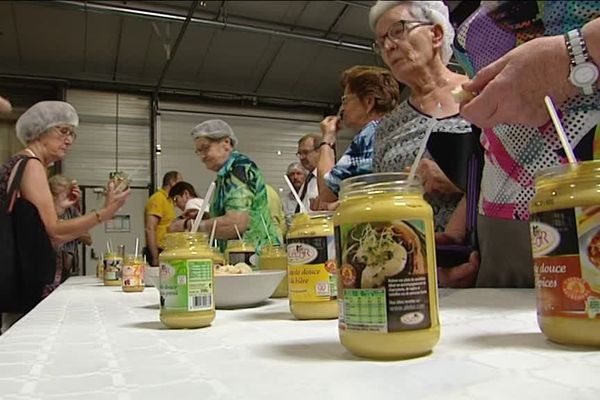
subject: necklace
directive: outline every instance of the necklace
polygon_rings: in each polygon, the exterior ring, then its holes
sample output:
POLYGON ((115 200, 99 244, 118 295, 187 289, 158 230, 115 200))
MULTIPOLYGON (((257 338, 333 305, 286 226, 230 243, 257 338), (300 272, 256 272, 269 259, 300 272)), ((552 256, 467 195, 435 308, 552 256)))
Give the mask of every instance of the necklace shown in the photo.
POLYGON ((36 158, 40 158, 29 148, 27 146, 24 150, 30 154, 32 156, 36 158))

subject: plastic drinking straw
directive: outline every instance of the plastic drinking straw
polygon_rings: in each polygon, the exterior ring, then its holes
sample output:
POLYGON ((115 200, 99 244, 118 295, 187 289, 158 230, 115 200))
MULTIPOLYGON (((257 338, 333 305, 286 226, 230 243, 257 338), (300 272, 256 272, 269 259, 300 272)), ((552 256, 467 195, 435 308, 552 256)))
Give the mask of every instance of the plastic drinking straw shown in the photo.
POLYGON ((214 191, 216 185, 213 180, 209 186, 206 194, 201 208, 198 212, 191 229, 190 232, 195 233, 198 229, 203 215, 208 207, 214 191))
POLYGON ((138 255, 139 245, 139 237, 136 237, 135 249, 134 258, 135 259, 137 259, 138 255))
POLYGON ((434 115, 428 126, 426 131, 425 136, 412 165, 411 166, 408 177, 408 182, 412 182, 415 178, 416 170, 426 149, 428 140, 430 136, 433 129, 438 121, 438 117, 441 117, 442 109, 441 105, 438 101, 435 114, 437 114, 437 117, 434 115))
POLYGON ((209 247, 211 247, 213 242, 216 230, 217 220, 215 219, 214 218, 213 222, 208 244, 209 244, 209 247))
POLYGON ((237 236, 240 241, 243 241, 238 228, 236 223, 235 225, 234 223, 234 226, 237 236))
POLYGON ((293 196, 298 204, 300 208, 300 212, 302 213, 306 213, 307 211, 299 196, 293 186, 287 175, 284 174, 284 177, 287 184, 293 196))
POLYGON ((261 220, 264 228, 267 235, 268 240, 271 246, 273 244, 272 240, 268 231, 268 228, 265 220, 262 214, 261 216, 261 220))
POLYGON ((557 113, 556 109, 552 100, 549 96, 544 96, 544 102, 560 140, 560 141, 569 163, 572 167, 577 165, 577 161, 572 149, 568 141, 567 136, 561 123, 557 113))
POLYGON ((112 252, 111 249, 109 241, 106 242, 107 252, 110 253, 112 252))

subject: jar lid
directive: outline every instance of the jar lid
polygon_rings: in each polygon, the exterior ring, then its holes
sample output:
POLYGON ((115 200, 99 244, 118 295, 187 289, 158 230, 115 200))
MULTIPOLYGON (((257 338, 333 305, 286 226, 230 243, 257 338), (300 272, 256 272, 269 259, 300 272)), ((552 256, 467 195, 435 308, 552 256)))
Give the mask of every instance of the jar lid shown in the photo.
POLYGON ((361 175, 349 178, 342 181, 340 195, 340 200, 350 196, 363 195, 367 195, 391 193, 409 193, 422 194, 423 191, 421 182, 419 178, 415 176, 414 179, 409 180, 409 173, 405 172, 387 172, 383 173, 377 173, 361 175))

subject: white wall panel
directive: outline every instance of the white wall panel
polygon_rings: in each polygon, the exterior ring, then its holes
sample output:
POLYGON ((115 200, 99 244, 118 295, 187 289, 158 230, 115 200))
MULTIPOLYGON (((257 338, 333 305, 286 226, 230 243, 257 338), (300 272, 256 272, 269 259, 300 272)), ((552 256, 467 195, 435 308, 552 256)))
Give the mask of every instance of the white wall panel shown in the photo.
POLYGON ((150 102, 148 97, 125 94, 119 94, 118 99, 119 104, 118 139, 116 122, 117 104, 117 93, 82 90, 67 90, 67 100, 77 109, 80 119, 80 125, 77 130, 78 136, 63 164, 63 173, 67 176, 77 179, 81 185, 103 185, 108 181, 109 172, 119 169, 128 174, 132 179, 132 186, 146 186, 150 181, 150 136, 150 102))

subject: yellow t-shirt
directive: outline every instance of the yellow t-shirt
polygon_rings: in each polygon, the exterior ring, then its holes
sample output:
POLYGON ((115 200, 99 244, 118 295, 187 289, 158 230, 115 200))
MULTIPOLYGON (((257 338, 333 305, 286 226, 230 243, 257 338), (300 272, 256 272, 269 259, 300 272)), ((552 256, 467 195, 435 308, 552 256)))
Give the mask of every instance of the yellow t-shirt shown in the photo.
POLYGON ((158 247, 164 248, 164 238, 167 232, 167 228, 176 216, 173 202, 169 199, 168 194, 165 190, 161 188, 150 197, 145 208, 145 217, 152 215, 160 219, 159 220, 156 230, 156 242, 158 247))

